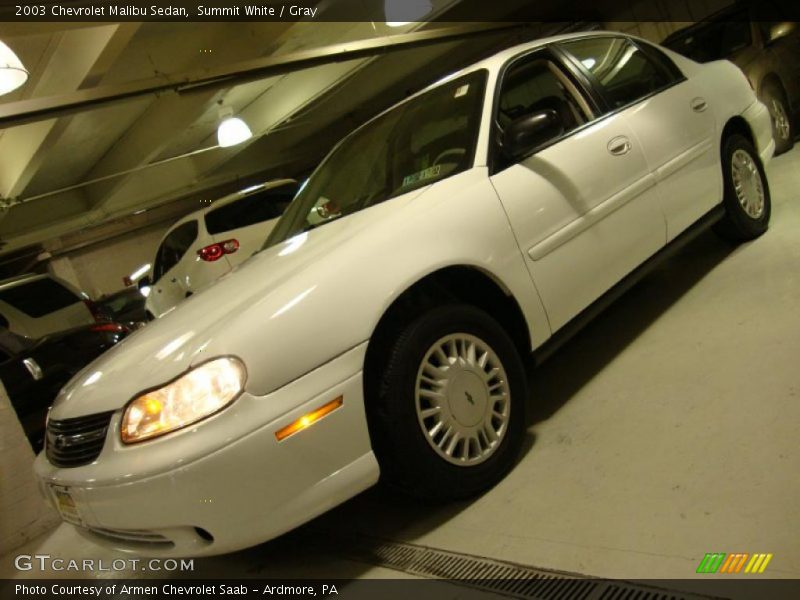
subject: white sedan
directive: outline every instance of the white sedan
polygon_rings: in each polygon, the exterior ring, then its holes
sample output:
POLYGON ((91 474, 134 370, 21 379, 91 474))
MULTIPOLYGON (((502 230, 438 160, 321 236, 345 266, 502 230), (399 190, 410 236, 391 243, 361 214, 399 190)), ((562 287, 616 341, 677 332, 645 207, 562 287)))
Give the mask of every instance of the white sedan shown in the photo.
POLYGON ((48 419, 47 446, 35 466, 44 493, 87 537, 120 549, 151 555, 209 555, 254 545, 300 525, 381 480, 405 492, 440 499, 468 497, 495 484, 513 467, 525 430, 526 381, 522 360, 532 352, 542 353, 663 255, 707 225, 733 241, 751 240, 767 231, 771 201, 763 165, 774 153, 769 114, 738 69, 726 60, 700 65, 643 41, 618 34, 590 33, 545 39, 509 49, 448 77, 378 116, 343 140, 318 167, 269 236, 263 249, 228 275, 104 355, 62 389, 48 419))

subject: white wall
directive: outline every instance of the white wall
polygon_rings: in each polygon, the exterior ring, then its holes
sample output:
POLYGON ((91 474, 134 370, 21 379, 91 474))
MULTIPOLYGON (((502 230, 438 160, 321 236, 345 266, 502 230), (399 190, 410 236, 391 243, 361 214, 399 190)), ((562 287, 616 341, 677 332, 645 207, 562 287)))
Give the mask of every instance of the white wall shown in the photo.
POLYGON ((0 381, 0 554, 4 554, 57 525, 60 521, 54 510, 41 498, 33 471, 34 453, 26 438, 22 427, 3 386, 0 381))
POLYGON ((140 230, 93 245, 89 247, 64 254, 52 259, 47 268, 52 274, 68 281, 88 294, 91 298, 95 299, 123 288, 123 277, 130 275, 144 264, 152 263, 159 241, 172 223, 168 222, 140 230))

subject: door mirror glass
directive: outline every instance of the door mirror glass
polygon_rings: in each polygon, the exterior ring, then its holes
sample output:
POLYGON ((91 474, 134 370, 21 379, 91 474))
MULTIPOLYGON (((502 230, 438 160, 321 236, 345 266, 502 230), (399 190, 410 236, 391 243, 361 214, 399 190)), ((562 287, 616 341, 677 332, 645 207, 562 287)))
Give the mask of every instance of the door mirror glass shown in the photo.
POLYGON ((779 22, 772 25, 769 30, 767 39, 767 43, 770 44, 791 34, 796 29, 796 23, 792 22, 779 22))
POLYGON ((563 124, 557 112, 552 109, 544 109, 516 119, 506 126, 503 135, 503 151, 510 160, 518 160, 533 150, 561 136, 564 132, 563 124))

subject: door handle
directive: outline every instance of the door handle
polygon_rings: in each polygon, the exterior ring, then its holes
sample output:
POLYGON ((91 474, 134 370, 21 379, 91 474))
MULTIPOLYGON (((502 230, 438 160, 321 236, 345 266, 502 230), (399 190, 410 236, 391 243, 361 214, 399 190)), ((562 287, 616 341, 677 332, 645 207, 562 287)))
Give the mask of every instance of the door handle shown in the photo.
POLYGON ((696 97, 691 102, 691 108, 696 112, 702 112, 707 109, 708 105, 705 99, 701 97, 696 97))
POLYGON ((630 140, 625 136, 618 136, 609 141, 607 148, 612 155, 619 156, 627 154, 632 148, 630 140))

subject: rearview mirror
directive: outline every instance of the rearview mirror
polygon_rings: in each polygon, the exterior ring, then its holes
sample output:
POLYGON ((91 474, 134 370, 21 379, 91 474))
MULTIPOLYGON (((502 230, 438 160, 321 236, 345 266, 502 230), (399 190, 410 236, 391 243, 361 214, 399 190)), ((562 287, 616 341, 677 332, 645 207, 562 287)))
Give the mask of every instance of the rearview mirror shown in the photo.
POLYGON ((518 160, 534 149, 562 135, 564 127, 556 111, 552 109, 544 109, 519 118, 513 121, 505 128, 502 141, 503 151, 510 160, 518 160))
POLYGON ((797 23, 786 21, 788 22, 782 22, 776 23, 770 27, 767 43, 770 44, 791 34, 795 29, 797 23))

